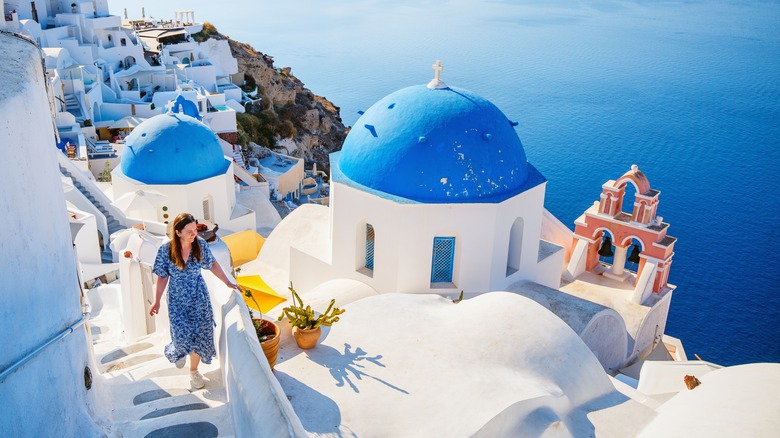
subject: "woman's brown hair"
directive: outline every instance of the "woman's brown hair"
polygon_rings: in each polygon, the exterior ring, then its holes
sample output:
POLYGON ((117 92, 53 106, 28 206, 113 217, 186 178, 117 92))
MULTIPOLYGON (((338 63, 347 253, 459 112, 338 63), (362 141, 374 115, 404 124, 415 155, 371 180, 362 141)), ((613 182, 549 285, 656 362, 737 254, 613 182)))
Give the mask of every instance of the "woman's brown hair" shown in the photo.
MULTIPOLYGON (((177 231, 181 232, 189 223, 198 223, 190 213, 181 213, 173 220, 173 230, 171 238, 171 243, 169 253, 169 257, 179 269, 184 270, 186 266, 186 262, 182 256, 181 243, 180 238, 177 233, 177 231)), ((195 257, 198 262, 202 262, 202 254, 198 237, 193 241, 190 255, 195 257)))

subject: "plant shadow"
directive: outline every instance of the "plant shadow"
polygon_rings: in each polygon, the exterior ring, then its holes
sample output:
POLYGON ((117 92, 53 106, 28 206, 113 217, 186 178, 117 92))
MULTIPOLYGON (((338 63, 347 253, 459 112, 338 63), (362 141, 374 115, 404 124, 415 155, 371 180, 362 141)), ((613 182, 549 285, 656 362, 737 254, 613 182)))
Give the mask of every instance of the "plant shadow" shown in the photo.
POLYGON ((336 382, 336 386, 341 387, 347 385, 356 393, 360 392, 357 383, 365 377, 380 383, 392 389, 408 395, 409 392, 382 379, 372 375, 367 372, 367 366, 370 364, 383 368, 386 366, 380 362, 382 355, 369 356, 362 348, 358 347, 353 350, 351 344, 345 343, 343 353, 330 346, 320 344, 313 350, 306 352, 309 359, 318 364, 329 369, 330 373, 336 382))

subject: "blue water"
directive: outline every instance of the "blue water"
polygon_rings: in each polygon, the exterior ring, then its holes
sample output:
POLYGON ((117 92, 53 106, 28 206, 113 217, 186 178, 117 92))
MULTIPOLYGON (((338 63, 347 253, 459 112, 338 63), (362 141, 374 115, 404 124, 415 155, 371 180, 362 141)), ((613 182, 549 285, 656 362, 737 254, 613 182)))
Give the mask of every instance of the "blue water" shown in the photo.
MULTIPOLYGON (((427 83, 432 77, 431 64, 440 58, 445 68, 441 78, 450 85, 466 88, 494 102, 511 119, 521 122, 517 129, 529 159, 548 179, 546 207, 572 228, 574 219, 598 198, 602 182, 619 177, 635 163, 647 174, 654 188, 661 190, 659 214, 672 225, 668 233, 678 238, 669 281, 677 285, 666 332, 683 340, 687 353, 725 365, 762 361, 780 362, 780 288, 775 277, 778 265, 780 165, 780 6, 778 2, 720 1, 471 1, 347 0, 327 2, 312 0, 277 2, 244 0, 225 3, 191 0, 166 2, 162 11, 146 4, 146 14, 168 19, 174 9, 194 9, 198 20, 212 21, 220 31, 273 56, 277 67, 288 66, 310 89, 340 105, 345 124, 354 124, 358 113, 388 93, 409 85, 427 83)), ((113 1, 111 10, 119 15, 125 6, 137 17, 142 1, 113 1)))

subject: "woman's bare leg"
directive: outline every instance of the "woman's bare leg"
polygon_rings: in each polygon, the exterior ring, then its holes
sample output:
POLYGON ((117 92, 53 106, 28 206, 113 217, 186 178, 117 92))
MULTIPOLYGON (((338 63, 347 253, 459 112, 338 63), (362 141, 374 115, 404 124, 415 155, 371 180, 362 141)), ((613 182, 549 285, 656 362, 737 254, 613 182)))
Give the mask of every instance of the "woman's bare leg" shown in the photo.
POLYGON ((196 353, 193 351, 190 355, 190 371, 197 371, 200 360, 200 356, 196 353))

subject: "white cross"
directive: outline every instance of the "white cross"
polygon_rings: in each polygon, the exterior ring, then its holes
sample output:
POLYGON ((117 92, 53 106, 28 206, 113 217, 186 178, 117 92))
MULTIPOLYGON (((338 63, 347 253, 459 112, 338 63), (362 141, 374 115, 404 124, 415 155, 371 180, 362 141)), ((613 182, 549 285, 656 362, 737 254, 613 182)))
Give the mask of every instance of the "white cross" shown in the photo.
POLYGON ((437 60, 435 64, 431 67, 434 69, 435 73, 434 77, 434 81, 440 81, 440 74, 441 72, 444 68, 441 64, 440 60, 437 60))

